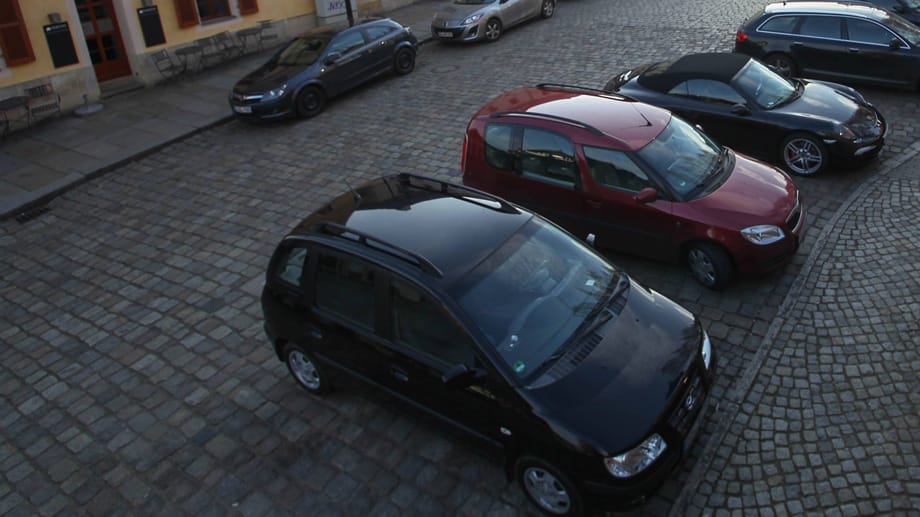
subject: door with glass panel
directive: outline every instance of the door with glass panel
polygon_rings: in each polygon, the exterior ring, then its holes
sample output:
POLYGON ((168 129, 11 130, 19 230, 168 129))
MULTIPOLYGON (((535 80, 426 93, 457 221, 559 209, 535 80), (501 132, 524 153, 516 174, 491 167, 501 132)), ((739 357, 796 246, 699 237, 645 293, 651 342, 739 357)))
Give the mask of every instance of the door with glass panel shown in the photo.
POLYGON ((125 52, 112 0, 75 0, 88 50, 97 78, 100 82, 132 74, 130 64, 125 52))

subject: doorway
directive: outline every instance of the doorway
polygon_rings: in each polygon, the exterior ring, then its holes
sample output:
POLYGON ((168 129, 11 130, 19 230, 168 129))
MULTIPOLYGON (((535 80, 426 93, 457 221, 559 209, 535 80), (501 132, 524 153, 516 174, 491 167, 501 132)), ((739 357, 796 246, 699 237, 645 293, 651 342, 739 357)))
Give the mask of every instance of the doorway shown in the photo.
POLYGON ((91 61, 98 81, 102 82, 131 74, 130 63, 126 54, 112 0, 75 0, 91 61))

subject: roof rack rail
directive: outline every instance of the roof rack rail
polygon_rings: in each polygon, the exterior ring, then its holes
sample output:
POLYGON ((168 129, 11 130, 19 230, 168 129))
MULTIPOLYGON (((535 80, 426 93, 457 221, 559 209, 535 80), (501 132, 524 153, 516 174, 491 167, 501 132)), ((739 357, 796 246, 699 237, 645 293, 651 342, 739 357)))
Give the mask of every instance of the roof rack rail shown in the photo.
POLYGON ((602 132, 593 126, 573 119, 568 118, 544 113, 524 111, 502 110, 504 111, 497 111, 490 114, 490 117, 495 118, 506 116, 520 116, 550 119, 566 123, 583 128, 596 135, 603 136, 602 132))
POLYGON ((428 177, 407 173, 401 173, 396 176, 400 182, 411 187, 448 194, 460 197, 485 207, 495 209, 495 207, 474 200, 469 197, 480 198, 495 203, 499 205, 498 211, 505 213, 518 214, 519 210, 506 200, 488 193, 463 185, 456 184, 428 177), (429 185, 436 188, 429 188, 429 185))
POLYGON ((443 277, 444 273, 436 266, 426 258, 418 254, 373 236, 337 223, 327 221, 318 223, 315 228, 319 231, 332 235, 348 239, 370 248, 374 249, 416 265, 423 271, 439 278, 443 277))
POLYGON ((574 85, 570 85, 562 83, 540 83, 535 86, 538 88, 554 88, 572 90, 578 90, 598 93, 619 99, 631 101, 636 100, 633 98, 625 95, 602 89, 574 85))

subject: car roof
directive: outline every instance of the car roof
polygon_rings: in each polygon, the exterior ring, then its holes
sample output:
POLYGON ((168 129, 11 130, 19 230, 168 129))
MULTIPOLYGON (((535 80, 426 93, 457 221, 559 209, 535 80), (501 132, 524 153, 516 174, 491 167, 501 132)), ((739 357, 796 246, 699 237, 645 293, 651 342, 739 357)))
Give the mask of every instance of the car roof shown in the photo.
POLYGON ((650 66, 636 80, 644 87, 662 92, 668 92, 675 86, 689 79, 710 79, 727 83, 752 59, 746 55, 734 53, 698 53, 684 56, 672 61, 660 62, 650 66))
POLYGON ((764 9, 765 14, 801 13, 812 14, 849 14, 877 20, 881 20, 890 17, 888 13, 877 6, 865 2, 831 1, 796 1, 794 2, 781 2, 768 4, 764 9))
MULTIPOLYGON (((322 35, 333 36, 343 31, 352 27, 345 22, 340 22, 321 26, 310 29, 303 33, 301 37, 322 35)), ((382 17, 371 17, 357 20, 353 26, 356 27, 363 25, 370 25, 379 22, 387 22, 391 24, 397 23, 390 19, 382 17)))
POLYGON ((536 87, 523 87, 503 93, 484 106, 474 117, 508 118, 505 122, 514 121, 511 117, 532 114, 536 120, 541 115, 547 115, 546 121, 562 123, 566 120, 588 126, 579 128, 577 124, 570 124, 579 129, 593 133, 599 132, 623 149, 636 150, 643 147, 660 133, 670 120, 671 114, 666 110, 623 97, 591 89, 558 85, 541 85, 536 87))
MULTIPOLYGON (((371 237, 368 255, 383 251, 422 271, 427 271, 432 281, 442 281, 448 284, 465 274, 499 247, 525 223, 532 218, 532 214, 492 195, 464 186, 409 174, 399 174, 373 180, 338 196, 300 222, 288 236, 307 236, 321 234, 334 238, 337 232, 322 231, 324 227, 339 228, 343 227, 371 237), (415 258, 423 259, 416 264, 415 258)), ((346 241, 367 245, 353 236, 346 241)))

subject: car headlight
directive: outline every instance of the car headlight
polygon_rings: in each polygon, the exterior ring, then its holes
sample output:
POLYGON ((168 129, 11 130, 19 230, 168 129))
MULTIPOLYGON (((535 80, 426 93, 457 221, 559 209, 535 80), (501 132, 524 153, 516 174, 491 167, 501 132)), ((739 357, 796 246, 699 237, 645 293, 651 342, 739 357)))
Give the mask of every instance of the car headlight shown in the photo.
POLYGON ((286 90, 285 87, 283 87, 270 90, 263 95, 263 100, 268 100, 281 97, 285 94, 286 90))
POLYGON ((704 365, 707 370, 710 368, 712 356, 711 343, 710 339, 708 335, 705 331, 702 331, 703 338, 700 352, 704 365))
POLYGON ((834 126, 834 136, 844 140, 856 140, 857 136, 852 129, 842 124, 838 124, 834 126))
POLYGON ((482 16, 482 14, 476 14, 471 16, 470 16, 463 20, 463 25, 467 25, 472 24, 478 21, 482 16))
POLYGON ((773 225, 757 225, 742 229, 741 234, 751 243, 759 245, 766 245, 774 243, 784 238, 784 233, 782 229, 773 225))
POLYGON ((667 446, 663 438, 659 435, 656 432, 636 447, 626 452, 616 456, 604 458, 604 462, 605 466, 612 476, 619 478, 628 478, 636 475, 643 471, 647 468, 666 450, 667 446))

